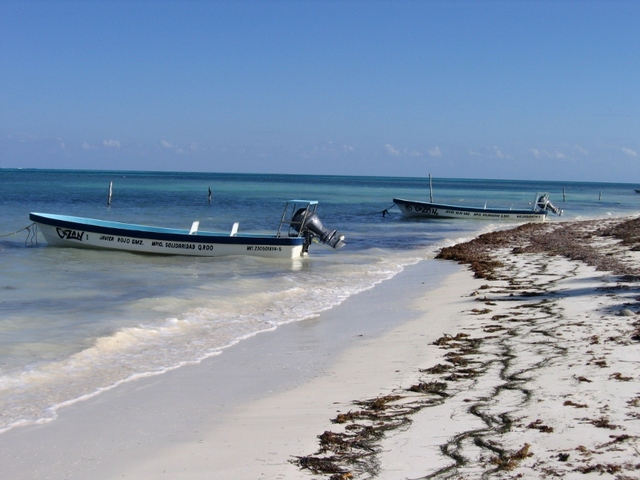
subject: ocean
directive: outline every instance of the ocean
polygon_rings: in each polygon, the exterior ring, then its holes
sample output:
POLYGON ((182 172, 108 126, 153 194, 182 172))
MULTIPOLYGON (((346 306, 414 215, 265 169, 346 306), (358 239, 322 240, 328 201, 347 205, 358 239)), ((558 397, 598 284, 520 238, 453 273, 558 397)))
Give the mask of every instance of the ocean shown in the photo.
MULTIPOLYGON (((414 220, 402 218, 391 198, 429 199, 429 179, 417 178, 160 172, 40 170, 0 169, 0 432, 19 426, 55 420, 57 409, 144 376, 157 375, 219 354, 248 338, 287 323, 310 319, 355 295, 395 276, 406 267, 434 257, 439 249, 505 225, 471 220, 414 220), (288 261, 244 256, 213 258, 151 255, 48 247, 43 237, 30 229, 29 212, 57 213, 156 226, 187 228, 197 219, 202 230, 229 231, 234 222, 240 222, 240 231, 275 233, 286 199, 319 200, 318 214, 326 227, 339 230, 346 238, 346 247, 336 250, 314 243, 307 257, 288 261), (110 183, 114 186, 111 203, 107 203, 110 183)), ((640 198, 631 184, 450 179, 433 179, 434 199, 440 203, 524 207, 534 201, 537 192, 550 192, 552 203, 566 211, 562 217, 551 216, 551 222, 639 214, 640 198)))

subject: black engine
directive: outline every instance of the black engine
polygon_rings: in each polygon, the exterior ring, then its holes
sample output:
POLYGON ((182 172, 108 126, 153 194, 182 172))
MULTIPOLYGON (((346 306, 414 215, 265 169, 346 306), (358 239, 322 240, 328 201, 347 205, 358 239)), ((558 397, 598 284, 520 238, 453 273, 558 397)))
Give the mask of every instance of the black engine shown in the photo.
POLYGON ((330 230, 324 227, 316 212, 311 212, 306 208, 299 208, 293 216, 291 223, 291 227, 300 234, 307 236, 311 239, 316 238, 322 243, 330 246, 335 249, 342 248, 345 244, 345 237, 336 230, 330 230))

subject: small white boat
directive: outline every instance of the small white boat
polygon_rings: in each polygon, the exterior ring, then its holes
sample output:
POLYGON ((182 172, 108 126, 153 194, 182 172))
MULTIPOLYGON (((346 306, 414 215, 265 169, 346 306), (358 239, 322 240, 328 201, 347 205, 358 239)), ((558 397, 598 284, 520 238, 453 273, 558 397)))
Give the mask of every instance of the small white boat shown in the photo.
POLYGON ((241 233, 237 221, 228 233, 199 231, 199 221, 194 221, 190 229, 177 229, 131 224, 72 216, 41 213, 30 213, 30 218, 37 226, 49 245, 57 247, 68 247, 126 251, 140 253, 175 255, 204 256, 246 255, 281 258, 293 258, 306 255, 312 242, 316 241, 337 249, 345 245, 345 238, 335 230, 328 230, 322 224, 316 212, 318 203, 314 201, 292 200, 286 203, 277 232, 273 234, 241 233))
POLYGON ((394 198, 393 202, 400 210, 403 215, 407 217, 440 218, 452 219, 457 218, 475 219, 501 221, 538 222, 545 222, 549 211, 561 216, 563 211, 555 207, 550 201, 548 193, 538 193, 532 203, 532 207, 520 209, 506 208, 492 208, 442 204, 433 202, 433 192, 431 182, 431 177, 429 177, 430 183, 430 202, 394 198))
POLYGON ((531 209, 484 208, 482 207, 458 206, 428 202, 423 202, 394 198, 393 201, 399 208, 403 215, 409 217, 442 218, 460 218, 505 221, 540 222, 545 221, 550 210, 548 206, 544 209, 535 207, 531 209))

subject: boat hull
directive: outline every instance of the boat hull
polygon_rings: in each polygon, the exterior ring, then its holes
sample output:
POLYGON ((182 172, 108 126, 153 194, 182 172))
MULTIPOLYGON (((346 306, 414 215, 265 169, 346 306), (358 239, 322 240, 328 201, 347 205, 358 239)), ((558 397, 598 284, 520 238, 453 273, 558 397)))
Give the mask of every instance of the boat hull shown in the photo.
POLYGON ((523 209, 503 209, 474 207, 456 206, 427 202, 413 201, 395 198, 394 197, 393 202, 400 210, 404 216, 409 217, 451 219, 458 219, 462 218, 467 219, 502 221, 535 222, 544 222, 548 214, 544 211, 538 211, 523 209))
POLYGON ((276 258, 295 258, 304 255, 304 238, 254 234, 205 232, 201 231, 190 234, 188 230, 162 228, 128 224, 61 215, 31 213, 30 218, 38 227, 48 244, 52 246, 126 251, 130 252, 169 255, 182 255, 212 257, 232 255, 246 255, 276 258))

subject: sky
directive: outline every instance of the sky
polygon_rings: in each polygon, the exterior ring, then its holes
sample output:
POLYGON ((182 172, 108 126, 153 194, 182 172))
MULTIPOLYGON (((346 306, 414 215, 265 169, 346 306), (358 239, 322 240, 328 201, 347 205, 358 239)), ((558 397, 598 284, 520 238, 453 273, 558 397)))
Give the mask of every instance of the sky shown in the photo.
POLYGON ((243 0, 180 1, 158 0, 0 0, 0 168, 42 168, 357 175, 571 181, 640 182, 640 1, 611 0, 513 0, 509 1, 403 0, 243 0))

